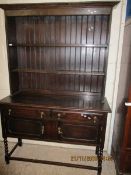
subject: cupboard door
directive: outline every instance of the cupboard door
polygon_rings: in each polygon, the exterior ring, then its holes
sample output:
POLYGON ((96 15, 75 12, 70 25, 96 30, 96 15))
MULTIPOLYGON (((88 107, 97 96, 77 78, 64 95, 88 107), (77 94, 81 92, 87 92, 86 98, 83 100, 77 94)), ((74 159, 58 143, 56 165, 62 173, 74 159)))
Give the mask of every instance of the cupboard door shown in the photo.
POLYGON ((33 120, 23 119, 18 119, 11 117, 13 118, 8 119, 7 122, 7 135, 12 136, 18 136, 25 137, 23 136, 30 137, 37 137, 39 138, 44 137, 44 126, 42 122, 38 120, 39 121, 34 120, 33 122, 33 120))
POLYGON ((85 143, 96 144, 97 139, 98 131, 97 127, 90 125, 88 125, 73 123, 64 122, 60 124, 58 128, 58 134, 61 140, 65 141, 81 143, 85 143))

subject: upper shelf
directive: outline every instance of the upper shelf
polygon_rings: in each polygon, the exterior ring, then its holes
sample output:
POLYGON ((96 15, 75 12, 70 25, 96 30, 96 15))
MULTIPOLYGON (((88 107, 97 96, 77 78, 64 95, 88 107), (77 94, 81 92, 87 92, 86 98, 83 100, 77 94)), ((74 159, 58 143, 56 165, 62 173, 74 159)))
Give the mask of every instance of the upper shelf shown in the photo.
POLYGON ((106 44, 67 44, 65 43, 66 44, 62 43, 48 43, 44 44, 36 43, 35 44, 31 43, 33 44, 27 43, 23 44, 25 43, 19 44, 9 43, 8 46, 11 47, 89 47, 93 48, 91 47, 98 48, 106 48, 109 46, 106 44))
POLYGON ((71 75, 76 75, 74 74, 81 75, 88 75, 99 76, 103 76, 106 74, 103 72, 91 72, 77 71, 70 71, 72 70, 68 71, 62 71, 64 70, 56 71, 51 71, 47 70, 49 71, 44 70, 32 69, 24 69, 18 68, 20 69, 13 69, 12 72, 20 72, 31 73, 35 73, 50 74, 58 74, 62 75, 60 74, 71 75))

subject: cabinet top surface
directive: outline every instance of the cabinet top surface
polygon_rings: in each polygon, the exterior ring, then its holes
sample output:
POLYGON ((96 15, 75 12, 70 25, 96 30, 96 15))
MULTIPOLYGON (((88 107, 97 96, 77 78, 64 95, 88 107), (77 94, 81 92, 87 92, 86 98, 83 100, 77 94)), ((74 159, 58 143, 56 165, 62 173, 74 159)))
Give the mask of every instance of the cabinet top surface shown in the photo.
POLYGON ((111 112, 111 110, 105 97, 103 100, 90 99, 89 101, 89 97, 69 96, 64 96, 58 95, 60 96, 52 95, 27 95, 19 94, 15 96, 8 96, 0 101, 0 106, 1 108, 5 106, 9 106, 7 105, 16 106, 31 107, 35 108, 34 107, 54 109, 65 110, 83 111, 98 112, 111 112))

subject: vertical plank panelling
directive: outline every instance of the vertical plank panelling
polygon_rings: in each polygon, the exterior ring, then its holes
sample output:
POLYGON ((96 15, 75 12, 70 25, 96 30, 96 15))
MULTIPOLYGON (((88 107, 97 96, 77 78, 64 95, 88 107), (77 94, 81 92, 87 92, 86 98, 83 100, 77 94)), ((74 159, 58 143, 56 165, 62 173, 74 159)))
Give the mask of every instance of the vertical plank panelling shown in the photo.
MULTIPOLYGON (((20 68, 26 70, 31 70, 31 72, 23 72, 19 73, 20 85, 20 89, 34 89, 38 90, 41 89, 45 90, 58 91, 89 92, 96 92, 101 93, 104 85, 104 76, 87 74, 88 75, 81 75, 77 74, 77 72, 84 72, 91 73, 106 72, 105 68, 107 56, 107 48, 101 47, 102 48, 97 47, 79 46, 79 44, 98 45, 103 44, 108 44, 109 22, 109 15, 86 15, 80 16, 45 16, 11 17, 11 21, 9 25, 13 24, 17 27, 16 40, 14 36, 9 37, 10 43, 23 44, 23 46, 14 47, 10 48, 10 52, 12 52, 10 59, 13 61, 18 60, 18 65, 17 63, 10 69, 15 69, 20 68), (44 73, 37 72, 33 74, 33 70, 38 71, 56 72, 56 74, 44 73), (71 74, 57 74, 57 71, 66 71, 71 74), (44 44, 50 44, 54 44, 54 46, 48 46, 44 47, 44 44), (64 46, 59 46, 55 47, 55 44, 64 44, 64 46), (70 73, 76 71, 76 75, 70 73), (78 44, 78 46, 74 46, 74 44, 78 44), (68 46, 69 43, 73 46, 68 46), (16 52, 18 54, 15 56, 16 52), (30 45, 32 46, 25 46, 30 45)), ((13 75, 17 75, 19 74, 14 72, 13 75)))
MULTIPOLYGON (((66 38, 65 40, 66 34, 66 25, 65 27, 66 21, 65 16, 62 16, 61 19, 61 34, 60 32, 61 36, 60 35, 61 41, 59 42, 65 44, 66 38)), ((61 47, 60 50, 60 70, 65 70, 65 62, 66 64, 65 60, 66 62, 65 57, 65 47, 61 47)))
POLYGON ((107 40, 108 36, 106 35, 109 35, 109 16, 107 16, 103 15, 102 18, 102 32, 101 36, 102 34, 101 39, 101 44, 107 44, 107 40))
MULTIPOLYGON (((66 34, 65 41, 66 39, 66 44, 69 44, 71 39, 70 40, 71 34, 70 36, 71 30, 71 17, 70 16, 66 16, 66 34)), ((66 47, 65 50, 66 48, 66 70, 69 70, 70 56, 70 47, 66 47)))

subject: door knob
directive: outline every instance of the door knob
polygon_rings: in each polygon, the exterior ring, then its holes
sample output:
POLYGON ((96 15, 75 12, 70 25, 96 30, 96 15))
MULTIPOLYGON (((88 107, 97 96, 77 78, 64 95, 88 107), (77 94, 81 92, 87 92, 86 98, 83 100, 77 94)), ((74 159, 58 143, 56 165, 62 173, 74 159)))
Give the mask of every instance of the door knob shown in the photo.
POLYGON ((125 102, 125 106, 131 106, 131 102, 125 102))

